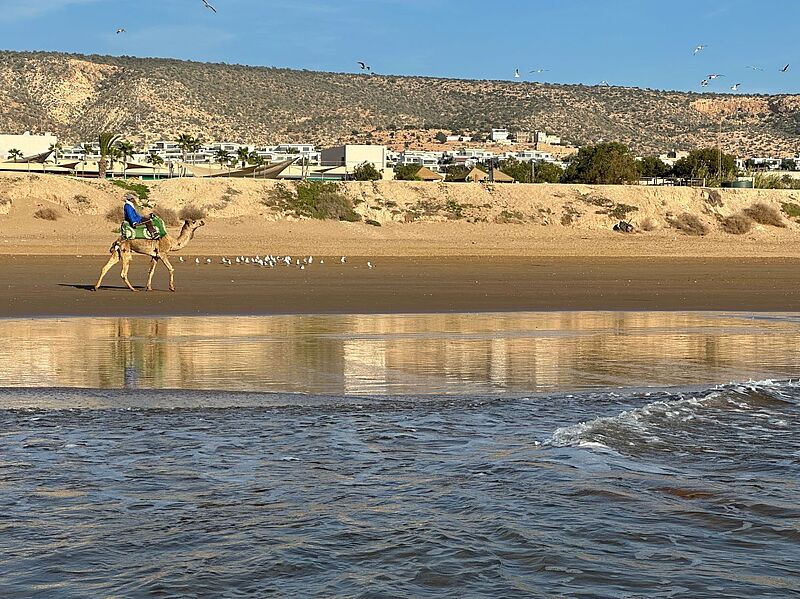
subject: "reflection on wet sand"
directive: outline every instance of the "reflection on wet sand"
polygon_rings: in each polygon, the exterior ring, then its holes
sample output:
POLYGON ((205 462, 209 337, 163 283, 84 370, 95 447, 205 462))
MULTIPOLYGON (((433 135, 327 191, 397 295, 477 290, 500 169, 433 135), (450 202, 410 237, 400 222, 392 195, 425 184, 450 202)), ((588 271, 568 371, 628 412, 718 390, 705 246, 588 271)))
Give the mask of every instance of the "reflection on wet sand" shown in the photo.
POLYGON ((368 315, 328 316, 122 318, 23 320, 0 320, 0 387, 161 388, 207 389, 348 394, 413 394, 517 391, 521 392, 613 386, 668 385, 722 382, 751 378, 793 376, 799 361, 800 323, 790 316, 759 317, 672 313, 508 313, 494 314, 368 315))

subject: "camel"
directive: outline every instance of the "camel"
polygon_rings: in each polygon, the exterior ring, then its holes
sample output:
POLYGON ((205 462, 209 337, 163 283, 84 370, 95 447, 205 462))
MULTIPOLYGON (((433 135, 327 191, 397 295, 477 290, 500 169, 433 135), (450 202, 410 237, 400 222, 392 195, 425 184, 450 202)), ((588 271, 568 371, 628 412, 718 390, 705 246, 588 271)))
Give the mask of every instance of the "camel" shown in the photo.
POLYGON ((167 257, 170 252, 181 250, 191 241, 197 229, 205 224, 204 220, 185 220, 177 240, 169 234, 157 240, 135 239, 127 240, 122 237, 118 238, 110 248, 111 256, 106 264, 102 269, 94 290, 99 288, 105 275, 117 262, 122 261, 121 272, 121 277, 129 289, 134 292, 139 291, 132 286, 127 277, 128 269, 134 253, 146 255, 152 258, 147 282, 146 291, 152 291, 152 279, 158 261, 162 262, 168 270, 170 279, 169 286, 170 291, 175 292, 174 279, 174 268, 167 257))

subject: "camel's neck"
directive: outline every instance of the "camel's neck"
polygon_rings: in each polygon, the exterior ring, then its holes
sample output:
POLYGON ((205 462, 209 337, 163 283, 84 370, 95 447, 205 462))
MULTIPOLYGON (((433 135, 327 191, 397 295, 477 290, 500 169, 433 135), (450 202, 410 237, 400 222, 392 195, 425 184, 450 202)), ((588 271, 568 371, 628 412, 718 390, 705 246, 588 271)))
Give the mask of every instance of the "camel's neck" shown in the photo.
POLYGON ((193 237, 196 229, 191 228, 188 224, 184 224, 178 237, 171 246, 171 251, 178 251, 185 247, 189 243, 193 237))

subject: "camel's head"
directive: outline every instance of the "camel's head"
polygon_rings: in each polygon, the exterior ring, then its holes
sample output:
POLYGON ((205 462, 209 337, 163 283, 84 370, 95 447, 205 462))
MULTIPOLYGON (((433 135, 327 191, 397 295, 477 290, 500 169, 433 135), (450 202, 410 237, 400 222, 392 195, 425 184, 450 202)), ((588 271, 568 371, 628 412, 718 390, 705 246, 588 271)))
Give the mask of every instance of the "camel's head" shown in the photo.
POLYGON ((195 230, 200 227, 205 225, 204 219, 192 220, 188 220, 188 219, 184 221, 184 226, 188 227, 192 230, 195 230))

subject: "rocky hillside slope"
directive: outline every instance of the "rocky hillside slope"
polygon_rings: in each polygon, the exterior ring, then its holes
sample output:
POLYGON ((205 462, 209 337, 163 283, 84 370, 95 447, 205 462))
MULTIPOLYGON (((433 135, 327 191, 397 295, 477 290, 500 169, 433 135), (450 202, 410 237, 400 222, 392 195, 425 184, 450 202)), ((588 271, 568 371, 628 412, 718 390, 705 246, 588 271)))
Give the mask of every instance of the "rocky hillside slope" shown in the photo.
POLYGON ((326 144, 353 138, 353 132, 398 127, 486 130, 501 125, 520 130, 549 130, 578 145, 607 139, 624 142, 642 153, 707 146, 720 139, 727 150, 751 154, 796 154, 800 137, 800 96, 755 97, 669 92, 628 88, 382 76, 369 76, 199 63, 174 60, 11 52, 0 52, 0 132, 52 131, 71 142, 90 139, 103 129, 112 129, 135 141, 175 138, 179 133, 190 133, 208 139, 262 143, 303 140, 326 144))

